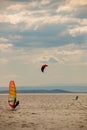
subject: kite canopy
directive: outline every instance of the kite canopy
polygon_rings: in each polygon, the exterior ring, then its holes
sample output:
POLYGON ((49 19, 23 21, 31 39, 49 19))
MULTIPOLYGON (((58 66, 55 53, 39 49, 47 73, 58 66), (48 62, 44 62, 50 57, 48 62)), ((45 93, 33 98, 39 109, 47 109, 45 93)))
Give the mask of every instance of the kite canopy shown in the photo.
POLYGON ((44 72, 44 69, 49 65, 44 64, 43 66, 42 64, 41 71, 44 72))

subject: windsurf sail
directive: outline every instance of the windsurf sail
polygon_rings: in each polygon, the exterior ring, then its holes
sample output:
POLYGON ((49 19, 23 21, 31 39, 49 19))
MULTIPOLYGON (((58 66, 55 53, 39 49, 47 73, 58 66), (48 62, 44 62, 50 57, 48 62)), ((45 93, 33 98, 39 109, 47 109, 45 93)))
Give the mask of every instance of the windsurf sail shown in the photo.
POLYGON ((16 89, 15 82, 11 80, 9 84, 9 92, 8 101, 9 105, 11 108, 15 108, 19 103, 19 101, 16 102, 16 89))

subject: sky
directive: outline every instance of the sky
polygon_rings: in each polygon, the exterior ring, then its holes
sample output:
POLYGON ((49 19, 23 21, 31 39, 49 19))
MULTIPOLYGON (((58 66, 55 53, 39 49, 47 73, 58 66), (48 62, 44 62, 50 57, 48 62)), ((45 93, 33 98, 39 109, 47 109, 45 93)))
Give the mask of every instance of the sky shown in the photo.
POLYGON ((87 84, 87 0, 0 0, 0 87, 8 86, 10 80, 14 80, 17 86, 36 86, 53 85, 57 85, 64 84, 62 85, 77 84, 87 84), (41 67, 44 63, 48 65, 43 74, 41 71, 41 67))

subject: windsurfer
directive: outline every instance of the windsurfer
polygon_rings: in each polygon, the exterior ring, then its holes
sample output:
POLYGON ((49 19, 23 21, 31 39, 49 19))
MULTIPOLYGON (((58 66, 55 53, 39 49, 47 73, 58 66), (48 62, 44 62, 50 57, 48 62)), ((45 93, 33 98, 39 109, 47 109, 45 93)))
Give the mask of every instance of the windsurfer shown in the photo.
POLYGON ((14 108, 17 108, 15 107, 19 105, 19 101, 16 101, 14 105, 14 108))
POLYGON ((19 104, 19 101, 16 101, 16 89, 15 82, 14 81, 10 81, 9 86, 9 92, 8 101, 9 105, 12 109, 16 108, 19 104))

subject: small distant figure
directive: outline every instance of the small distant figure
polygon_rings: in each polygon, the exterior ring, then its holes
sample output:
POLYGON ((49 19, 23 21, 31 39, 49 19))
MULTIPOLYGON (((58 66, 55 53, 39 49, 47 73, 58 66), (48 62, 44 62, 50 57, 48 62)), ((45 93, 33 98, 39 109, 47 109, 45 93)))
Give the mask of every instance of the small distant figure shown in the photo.
POLYGON ((78 96, 76 96, 75 100, 78 100, 78 96))

